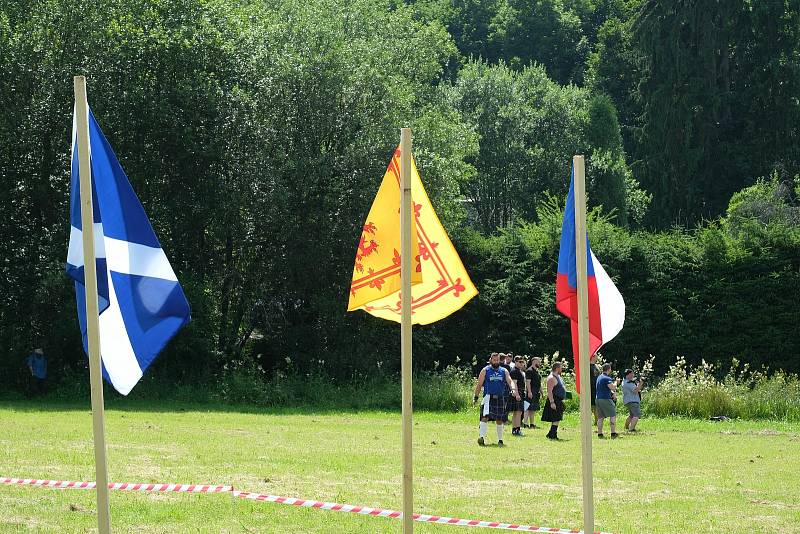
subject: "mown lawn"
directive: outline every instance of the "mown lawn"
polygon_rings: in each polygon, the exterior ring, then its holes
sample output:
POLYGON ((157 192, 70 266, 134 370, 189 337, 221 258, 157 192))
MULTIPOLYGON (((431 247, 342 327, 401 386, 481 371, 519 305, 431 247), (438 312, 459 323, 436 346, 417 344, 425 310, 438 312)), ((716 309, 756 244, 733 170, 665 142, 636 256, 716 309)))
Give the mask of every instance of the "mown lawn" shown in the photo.
MULTIPOLYGON (((347 413, 319 411, 258 412, 213 406, 118 404, 107 409, 108 464, 112 482, 225 483, 242 490, 400 510, 400 413, 347 413)), ((676 419, 642 420, 641 434, 616 440, 594 441, 596 529, 621 533, 700 532, 800 532, 800 423, 731 421, 722 423, 676 419)), ((542 429, 518 439, 506 434, 506 448, 477 447, 477 415, 470 413, 420 413, 415 415, 415 510, 424 513, 566 528, 581 528, 580 444, 575 415, 568 418, 562 433, 566 441, 554 443, 546 440, 542 429)), ((399 521, 240 500, 226 495, 178 495, 111 492, 112 520, 116 532, 398 532, 399 521)), ((0 406, 0 476, 76 480, 94 480, 90 408, 5 401, 0 406)), ((94 492, 0 486, 0 531, 83 532, 94 528, 94 492)), ((460 527, 416 524, 416 532, 456 533, 460 527)))

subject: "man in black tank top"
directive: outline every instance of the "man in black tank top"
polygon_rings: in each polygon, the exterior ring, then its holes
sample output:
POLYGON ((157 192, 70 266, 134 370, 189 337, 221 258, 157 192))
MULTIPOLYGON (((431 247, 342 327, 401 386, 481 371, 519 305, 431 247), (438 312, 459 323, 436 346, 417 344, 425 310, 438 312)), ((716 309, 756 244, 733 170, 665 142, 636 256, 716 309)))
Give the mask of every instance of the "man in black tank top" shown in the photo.
POLYGON ((542 421, 551 422, 551 427, 546 437, 553 440, 558 440, 557 431, 564 412, 564 400, 566 396, 565 386, 561 377, 562 363, 557 361, 552 364, 551 372, 546 381, 547 389, 547 396, 542 414, 542 421))

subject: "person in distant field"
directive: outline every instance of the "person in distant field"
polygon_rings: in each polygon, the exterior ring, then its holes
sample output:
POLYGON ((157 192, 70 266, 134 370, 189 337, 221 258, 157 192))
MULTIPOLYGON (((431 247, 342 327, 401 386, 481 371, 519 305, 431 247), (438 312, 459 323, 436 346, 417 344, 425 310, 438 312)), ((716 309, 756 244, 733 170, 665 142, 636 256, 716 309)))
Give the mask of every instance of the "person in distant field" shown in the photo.
POLYGON ((546 380, 547 388, 547 397, 544 408, 542 412, 542 421, 551 422, 551 427, 546 437, 552 440, 558 440, 557 432, 560 421, 563 419, 564 407, 564 400, 566 397, 566 389, 563 380, 560 375, 562 370, 562 362, 556 362, 552 364, 551 371, 546 380))
POLYGON ((514 357, 513 353, 509 352, 509 353, 502 354, 503 358, 503 365, 509 372, 513 369, 515 365, 514 361, 514 357))
POLYGON ((623 402, 629 413, 624 426, 627 431, 633 433, 637 432, 636 425, 641 417, 641 411, 640 407, 641 399, 641 391, 644 383, 644 379, 640 377, 638 381, 634 380, 634 372, 630 369, 626 369, 622 386, 623 398, 623 402))
POLYGON ((524 403, 521 397, 522 393, 526 390, 526 382, 524 370, 525 368, 525 362, 522 356, 515 357, 514 366, 510 373, 510 377, 515 383, 518 397, 510 399, 508 410, 512 415, 512 436, 523 436, 521 428, 524 403))
POLYGON ((596 387, 597 379, 602 372, 596 362, 596 354, 592 354, 590 358, 590 390, 591 406, 595 428, 597 425, 598 414, 596 404, 596 387))
POLYGON ((530 365, 526 370, 525 374, 526 390, 526 396, 529 403, 528 409, 525 413, 523 418, 523 427, 534 429, 538 428, 535 424, 535 418, 536 412, 540 410, 540 402, 542 389, 540 369, 541 365, 541 358, 535 357, 530 360, 530 365), (528 423, 526 426, 524 422, 527 419, 528 423))
POLYGON ((478 445, 484 446, 486 434, 488 430, 488 421, 495 421, 498 440, 498 446, 503 447, 503 435, 504 425, 507 420, 507 413, 506 398, 504 394, 505 387, 511 390, 512 396, 517 400, 521 399, 519 393, 507 370, 500 366, 500 356, 496 353, 492 353, 489 364, 481 370, 476 383, 473 400, 473 405, 477 403, 479 391, 483 388, 483 399, 481 403, 478 445))
POLYGON ((598 418, 597 425, 599 438, 604 438, 603 429, 604 419, 609 417, 611 430, 611 438, 617 438, 616 425, 616 391, 619 381, 614 379, 610 376, 612 367, 610 363, 605 363, 602 368, 602 374, 597 378, 596 387, 596 405, 598 413, 598 418))
POLYGON ((32 378, 31 391, 33 395, 41 395, 46 393, 47 361, 42 348, 36 348, 26 359, 26 363, 31 373, 32 378))

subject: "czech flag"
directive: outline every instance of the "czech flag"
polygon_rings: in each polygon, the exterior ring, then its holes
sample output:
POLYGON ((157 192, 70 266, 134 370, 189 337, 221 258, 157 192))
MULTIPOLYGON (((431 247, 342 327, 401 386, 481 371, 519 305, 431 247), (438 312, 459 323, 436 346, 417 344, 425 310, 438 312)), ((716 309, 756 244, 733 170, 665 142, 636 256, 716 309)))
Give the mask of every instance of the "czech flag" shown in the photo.
MULTIPOLYGON (((622 296, 591 250, 587 235, 587 259, 589 326, 589 356, 593 356, 600 347, 615 337, 623 327, 625 314, 625 305, 622 296)), ((574 182, 574 168, 570 186, 562 226, 556 286, 556 306, 559 312, 571 319, 573 353, 577 388, 580 392, 578 345, 578 302, 577 287, 574 182)))

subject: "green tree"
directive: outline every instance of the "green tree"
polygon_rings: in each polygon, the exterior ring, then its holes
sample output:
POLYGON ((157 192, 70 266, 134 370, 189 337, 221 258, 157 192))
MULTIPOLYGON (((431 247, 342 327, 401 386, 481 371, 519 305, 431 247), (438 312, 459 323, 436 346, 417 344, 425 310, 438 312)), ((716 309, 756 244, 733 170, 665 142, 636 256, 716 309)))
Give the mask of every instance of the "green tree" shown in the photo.
POLYGON ((544 68, 535 65, 518 72, 502 64, 495 66, 479 61, 468 63, 462 70, 457 81, 444 89, 448 99, 479 136, 479 151, 471 162, 477 171, 473 177, 461 184, 470 205, 478 228, 485 232, 508 226, 520 218, 531 220, 536 217, 536 204, 546 197, 545 193, 565 194, 568 186, 571 161, 574 154, 585 154, 588 158, 588 185, 589 197, 593 205, 602 204, 607 211, 615 210, 621 224, 627 224, 627 197, 635 198, 635 183, 626 165, 614 106, 607 97, 593 96, 587 91, 573 86, 562 87, 547 77, 544 68))
POLYGON ((603 22, 598 31, 596 43, 587 61, 587 85, 592 91, 604 93, 610 96, 619 114, 619 120, 625 148, 628 154, 634 154, 636 148, 634 134, 637 119, 640 113, 639 103, 636 97, 636 88, 641 76, 639 69, 641 59, 631 41, 631 26, 634 19, 630 16, 625 18, 609 18, 603 22))
POLYGON ((498 3, 496 12, 491 23, 490 48, 497 50, 497 55, 511 65, 521 67, 533 62, 544 65, 549 76, 560 83, 581 82, 585 58, 589 50, 589 43, 583 32, 580 16, 559 0, 503 0, 498 3))
POLYGON ((419 18, 442 22, 453 37, 462 56, 466 59, 484 59, 492 64, 501 60, 518 71, 533 62, 543 65, 550 77, 563 84, 570 83, 583 84, 587 56, 597 40, 600 27, 607 18, 621 18, 633 9, 628 5, 642 0, 539 0, 533 1, 507 0, 470 0, 455 2, 451 0, 396 0, 399 4, 406 3, 411 5, 419 18))
POLYGON ((7 113, 0 118, 0 167, 4 183, 0 280, 4 289, 0 343, 1 364, 22 374, 14 359, 44 337, 55 367, 82 364, 70 285, 62 273, 67 240, 68 162, 73 74, 88 75, 90 104, 145 207, 193 307, 193 321, 156 363, 156 374, 207 382, 227 362, 243 358, 249 337, 258 330, 269 343, 268 357, 274 360, 289 354, 307 358, 331 351, 330 364, 345 363, 350 348, 377 355, 386 348, 379 329, 363 317, 343 315, 358 231, 404 124, 417 128, 416 156, 431 197, 447 226, 457 223, 463 212, 456 201, 459 180, 471 172, 464 159, 475 147, 474 136, 432 90, 456 50, 441 24, 415 21, 410 9, 389 10, 389 3, 377 0, 292 2, 270 5, 198 0, 121 2, 80 7, 73 0, 48 0, 0 8, 1 67, 0 96, 7 113))
POLYGON ((641 108, 636 168, 644 186, 655 195, 651 223, 663 225, 673 223, 690 224, 704 217, 712 217, 722 212, 733 192, 748 184, 752 177, 767 174, 774 165, 784 166, 791 175, 797 171, 800 70, 800 11, 798 2, 753 2, 746 0, 723 2, 703 2, 696 0, 669 2, 650 0, 644 4, 635 22, 633 37, 635 45, 643 60, 638 92, 641 108))

